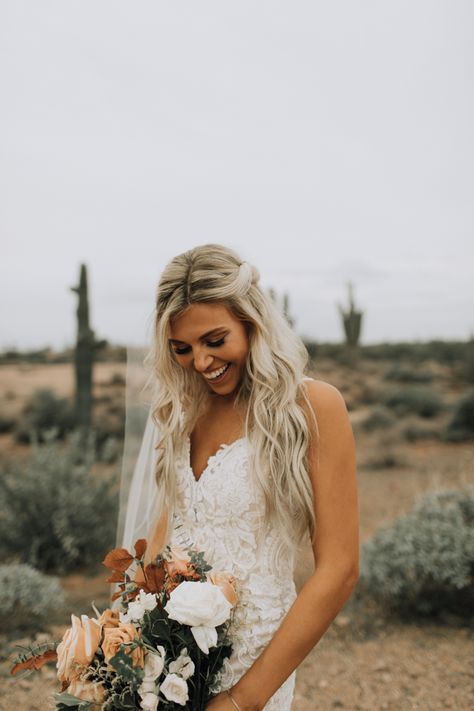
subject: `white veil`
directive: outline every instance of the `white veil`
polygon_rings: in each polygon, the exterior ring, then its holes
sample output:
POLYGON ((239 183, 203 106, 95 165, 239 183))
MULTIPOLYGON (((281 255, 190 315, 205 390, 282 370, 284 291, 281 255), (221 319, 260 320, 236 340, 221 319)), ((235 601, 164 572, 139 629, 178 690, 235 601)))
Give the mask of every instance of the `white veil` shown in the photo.
POLYGON ((159 431, 151 416, 151 406, 153 398, 153 387, 147 384, 149 373, 144 364, 144 359, 147 352, 146 348, 127 347, 127 354, 125 408, 125 430, 122 463, 118 522, 116 543, 117 547, 123 547, 132 552, 134 542, 140 538, 149 538, 156 515, 157 492, 155 478, 157 455, 156 445, 158 441, 159 431))

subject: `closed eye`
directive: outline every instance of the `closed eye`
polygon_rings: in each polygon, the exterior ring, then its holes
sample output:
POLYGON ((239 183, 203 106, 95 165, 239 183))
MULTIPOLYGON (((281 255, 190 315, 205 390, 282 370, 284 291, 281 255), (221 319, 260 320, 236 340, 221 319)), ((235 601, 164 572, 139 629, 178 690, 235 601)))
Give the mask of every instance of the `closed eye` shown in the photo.
MULTIPOLYGON (((207 342, 207 346, 214 348, 218 347, 224 344, 225 340, 224 338, 220 339, 220 340, 212 342, 207 342)), ((189 352, 190 348, 189 346, 185 348, 177 348, 173 349, 175 354, 185 354, 189 352)))

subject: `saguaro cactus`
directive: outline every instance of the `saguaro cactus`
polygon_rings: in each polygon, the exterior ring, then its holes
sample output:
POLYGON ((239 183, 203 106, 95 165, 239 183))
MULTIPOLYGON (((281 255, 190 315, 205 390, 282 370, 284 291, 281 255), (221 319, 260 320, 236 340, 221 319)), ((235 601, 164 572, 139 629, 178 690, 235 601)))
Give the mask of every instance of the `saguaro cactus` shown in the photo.
POLYGON ((290 311, 290 300, 289 293, 285 292, 283 296, 283 312, 286 319, 291 328, 293 328, 294 327, 295 321, 293 317, 291 316, 290 311))
POLYGON ((353 288, 351 282, 348 283, 349 301, 349 309, 345 310, 339 303, 338 308, 342 318, 344 331, 345 333, 346 345, 352 350, 356 349, 359 343, 363 313, 356 310, 353 295, 353 288))
POLYGON ((83 427, 90 427, 91 421, 92 393, 92 381, 94 354, 97 348, 102 346, 106 341, 96 341, 94 333, 89 324, 89 311, 87 277, 86 265, 81 263, 79 285, 71 288, 73 292, 77 293, 79 298, 77 309, 77 337, 75 351, 75 382, 76 386, 75 399, 75 413, 76 425, 83 427))

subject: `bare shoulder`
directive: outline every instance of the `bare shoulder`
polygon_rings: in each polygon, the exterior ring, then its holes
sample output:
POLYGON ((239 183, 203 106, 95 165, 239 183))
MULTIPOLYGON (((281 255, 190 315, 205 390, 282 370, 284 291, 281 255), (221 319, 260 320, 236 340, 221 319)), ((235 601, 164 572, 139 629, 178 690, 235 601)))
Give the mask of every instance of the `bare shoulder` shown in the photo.
POLYGON ((305 378, 303 382, 307 397, 318 422, 321 420, 325 421, 344 418, 348 418, 348 413, 346 404, 343 396, 339 390, 333 385, 324 381, 311 378, 305 378))

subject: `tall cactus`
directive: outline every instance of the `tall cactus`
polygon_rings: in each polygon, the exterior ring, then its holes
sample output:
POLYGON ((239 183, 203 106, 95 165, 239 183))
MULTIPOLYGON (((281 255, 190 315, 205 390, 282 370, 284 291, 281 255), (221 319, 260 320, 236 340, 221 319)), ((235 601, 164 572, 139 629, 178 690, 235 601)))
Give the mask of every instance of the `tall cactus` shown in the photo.
POLYGON ((345 333, 346 344, 351 350, 355 350, 359 344, 361 329, 363 312, 356 310, 354 300, 352 283, 348 282, 349 304, 349 309, 345 310, 339 303, 338 308, 342 318, 344 331, 345 333))
POLYGON ((77 426, 89 428, 91 423, 93 368, 94 355, 97 348, 104 345, 105 341, 97 341, 89 323, 89 311, 87 277, 86 265, 81 263, 79 285, 74 287, 70 287, 72 291, 78 294, 77 319, 77 337, 74 357, 75 365, 75 382, 76 386, 75 397, 75 417, 77 426))
POLYGON ((295 324, 295 319, 291 316, 290 311, 290 307, 289 303, 290 303, 289 293, 285 291, 283 298, 283 312, 286 319, 291 328, 293 328, 295 324))

